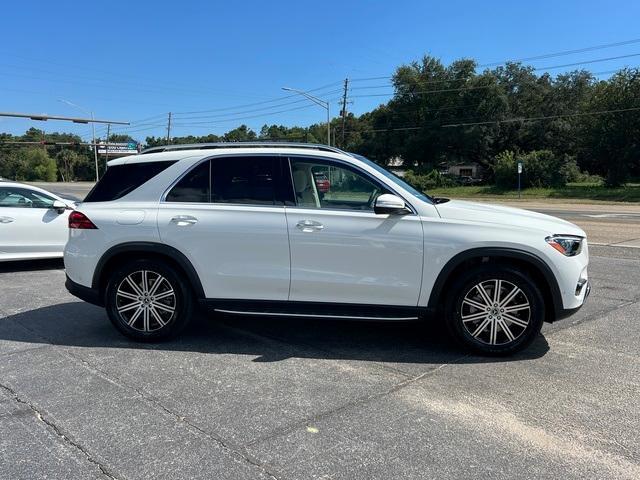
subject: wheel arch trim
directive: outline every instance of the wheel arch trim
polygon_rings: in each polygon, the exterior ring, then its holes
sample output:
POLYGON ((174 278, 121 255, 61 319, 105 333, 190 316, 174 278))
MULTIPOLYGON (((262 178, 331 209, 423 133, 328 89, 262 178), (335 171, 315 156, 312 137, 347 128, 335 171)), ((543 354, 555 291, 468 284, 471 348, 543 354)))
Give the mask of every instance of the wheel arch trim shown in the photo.
POLYGON ((101 288, 100 282, 103 274, 104 269, 111 259, 120 254, 147 253, 167 257, 181 268, 187 277, 187 279, 193 288, 197 298, 205 298, 204 291, 199 277, 191 261, 181 252, 175 248, 165 244, 154 242, 126 242, 109 248, 100 258, 96 265, 92 280, 92 288, 98 290, 101 288))
POLYGON ((546 321, 552 321, 564 311, 562 296, 558 282, 552 270, 547 263, 538 256, 530 252, 513 248, 499 247, 482 247, 466 250, 457 254, 448 261, 441 270, 437 277, 429 297, 427 308, 431 311, 436 311, 440 305, 439 300, 443 294, 443 290, 446 284, 450 279, 451 274, 466 261, 477 258, 489 257, 508 258, 516 259, 527 263, 533 266, 544 277, 551 295, 554 317, 546 321))

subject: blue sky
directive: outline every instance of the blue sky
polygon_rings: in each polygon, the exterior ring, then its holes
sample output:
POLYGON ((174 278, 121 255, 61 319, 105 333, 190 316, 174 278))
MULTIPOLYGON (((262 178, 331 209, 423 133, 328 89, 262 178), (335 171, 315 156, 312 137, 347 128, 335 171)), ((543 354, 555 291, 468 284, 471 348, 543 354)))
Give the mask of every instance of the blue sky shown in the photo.
MULTIPOLYGON (((287 1, 126 1, 8 1, 4 4, 0 24, 0 111, 10 111, 83 116, 83 112, 58 100, 65 99, 94 111, 97 118, 134 121, 130 128, 113 127, 116 133, 130 132, 135 138, 164 134, 167 111, 175 112, 173 135, 222 133, 244 122, 256 130, 265 123, 308 125, 326 119, 324 110, 280 89, 284 86, 317 90, 313 93, 329 101, 337 115, 341 84, 345 77, 353 78, 350 109, 361 114, 389 98, 359 96, 392 92, 385 79, 364 81, 358 79, 390 75, 398 65, 432 54, 447 63, 461 57, 474 58, 483 64, 640 38, 640 2, 575 0, 523 2, 513 1, 332 1, 315 2, 287 1)), ((640 53, 640 42, 627 45, 530 62, 537 68, 640 53)), ((0 131, 20 134, 32 125, 50 131, 73 131, 87 138, 91 130, 85 125, 0 118, 0 131)), ((620 67, 640 65, 640 56, 583 65, 594 72, 606 72, 620 67)), ((572 68, 549 69, 554 74, 572 68)))

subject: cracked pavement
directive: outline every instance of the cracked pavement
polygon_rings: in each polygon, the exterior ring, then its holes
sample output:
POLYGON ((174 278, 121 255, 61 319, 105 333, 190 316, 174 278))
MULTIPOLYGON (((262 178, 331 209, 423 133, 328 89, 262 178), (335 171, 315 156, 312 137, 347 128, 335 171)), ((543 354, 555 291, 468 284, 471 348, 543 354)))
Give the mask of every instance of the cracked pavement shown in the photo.
POLYGON ((154 345, 135 344, 118 335, 101 309, 76 300, 65 291, 61 262, 0 264, 0 479, 67 478, 137 479, 144 478, 304 479, 471 478, 640 478, 640 328, 640 250, 593 246, 590 270, 594 290, 585 307, 574 317, 543 327, 543 333, 528 351, 508 359, 477 358, 451 344, 438 326, 201 315, 178 341, 154 345))

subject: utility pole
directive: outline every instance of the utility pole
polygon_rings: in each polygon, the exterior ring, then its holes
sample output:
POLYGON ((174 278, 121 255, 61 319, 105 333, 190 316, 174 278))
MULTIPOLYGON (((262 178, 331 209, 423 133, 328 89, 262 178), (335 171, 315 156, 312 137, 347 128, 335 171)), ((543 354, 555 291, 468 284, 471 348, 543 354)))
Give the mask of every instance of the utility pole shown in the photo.
POLYGON ((108 153, 109 143, 110 131, 111 123, 107 124, 107 132, 105 150, 105 173, 108 166, 109 151, 108 153))
MULTIPOLYGON (((96 141, 95 130, 95 124, 96 123, 92 122, 92 142, 93 144, 92 148, 94 153, 94 159, 96 171, 96 182, 99 180, 98 175, 98 157, 96 141)), ((91 114, 91 119, 94 120, 94 115, 92 111, 91 114)))
POLYGON ((166 140, 166 144, 168 145, 170 144, 171 134, 171 124, 172 114, 170 111, 168 114, 167 134, 166 140))
POLYGON ((346 117, 346 109, 347 97, 348 85, 349 81, 347 77, 344 82, 344 89, 341 114, 342 118, 342 134, 341 147, 344 148, 345 146, 345 139, 346 117))

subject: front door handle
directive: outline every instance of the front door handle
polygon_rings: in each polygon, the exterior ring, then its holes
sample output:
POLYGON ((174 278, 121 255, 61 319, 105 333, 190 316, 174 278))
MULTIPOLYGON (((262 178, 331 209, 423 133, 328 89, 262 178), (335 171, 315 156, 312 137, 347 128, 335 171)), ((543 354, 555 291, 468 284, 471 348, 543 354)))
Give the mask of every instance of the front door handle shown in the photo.
POLYGON ((0 223, 7 224, 12 222, 16 219, 9 217, 3 216, 1 217, 0 218, 0 223))
POLYGON ((311 220, 300 220, 295 226, 303 232, 308 233, 320 231, 324 228, 323 224, 319 222, 311 220))
POLYGON ((178 226, 186 226, 193 225, 197 223, 197 218, 189 215, 178 215, 171 218, 171 223, 173 223, 177 225, 178 226))

